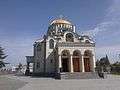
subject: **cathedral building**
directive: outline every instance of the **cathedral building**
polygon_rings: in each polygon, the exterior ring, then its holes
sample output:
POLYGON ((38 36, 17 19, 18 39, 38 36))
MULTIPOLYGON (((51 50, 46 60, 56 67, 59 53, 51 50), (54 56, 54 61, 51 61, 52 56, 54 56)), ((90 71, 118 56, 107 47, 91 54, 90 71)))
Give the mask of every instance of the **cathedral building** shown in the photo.
POLYGON ((81 73, 94 73, 95 71, 95 43, 89 36, 83 35, 79 35, 76 31, 75 25, 74 25, 69 21, 61 18, 51 21, 48 27, 48 30, 45 36, 41 39, 36 40, 34 44, 34 55, 27 58, 33 58, 30 60, 32 61, 28 60, 29 64, 31 61, 33 64, 33 74, 45 74, 59 76, 61 79, 62 75, 68 74, 81 73))

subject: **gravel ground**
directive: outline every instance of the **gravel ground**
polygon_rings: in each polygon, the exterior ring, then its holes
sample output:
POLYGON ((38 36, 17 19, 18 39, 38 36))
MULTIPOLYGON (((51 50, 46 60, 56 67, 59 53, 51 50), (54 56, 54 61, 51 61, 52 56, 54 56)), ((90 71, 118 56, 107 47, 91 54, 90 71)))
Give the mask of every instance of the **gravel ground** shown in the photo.
MULTIPOLYGON (((107 79, 84 79, 74 80, 76 79, 70 80, 55 80, 51 78, 39 78, 23 77, 9 76, 5 76, 8 78, 18 80, 25 82, 28 82, 28 84, 27 84, 21 88, 18 89, 21 90, 120 90, 120 76, 115 76, 109 75, 107 79)), ((8 90, 16 90, 14 89, 5 89, 8 90)), ((1 87, 0 90, 2 90, 1 87)))

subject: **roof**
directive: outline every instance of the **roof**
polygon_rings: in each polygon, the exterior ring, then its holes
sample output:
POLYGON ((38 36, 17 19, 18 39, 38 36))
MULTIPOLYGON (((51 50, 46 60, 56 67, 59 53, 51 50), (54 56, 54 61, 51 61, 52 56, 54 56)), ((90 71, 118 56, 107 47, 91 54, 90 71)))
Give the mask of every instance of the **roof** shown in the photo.
POLYGON ((64 24, 70 24, 72 23, 68 21, 63 19, 57 19, 53 20, 50 24, 50 25, 55 24, 63 23, 64 24))

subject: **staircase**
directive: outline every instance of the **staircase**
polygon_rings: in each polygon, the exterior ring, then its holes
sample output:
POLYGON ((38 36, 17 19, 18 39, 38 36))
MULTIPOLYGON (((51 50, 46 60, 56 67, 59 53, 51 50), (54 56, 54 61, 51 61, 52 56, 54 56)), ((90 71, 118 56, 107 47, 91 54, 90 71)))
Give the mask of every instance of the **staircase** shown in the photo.
POLYGON ((60 79, 99 79, 99 77, 97 73, 95 72, 75 72, 73 73, 67 72, 63 73, 60 73, 60 79))

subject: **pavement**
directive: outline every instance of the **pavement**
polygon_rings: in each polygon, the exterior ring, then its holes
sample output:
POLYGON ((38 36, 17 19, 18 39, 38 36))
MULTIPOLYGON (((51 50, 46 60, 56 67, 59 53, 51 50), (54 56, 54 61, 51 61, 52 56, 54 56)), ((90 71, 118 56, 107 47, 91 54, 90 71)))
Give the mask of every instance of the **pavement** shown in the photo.
MULTIPOLYGON (((14 83, 15 82, 16 82, 14 86, 17 85, 17 88, 13 87, 15 88, 11 89, 12 87, 9 88, 8 86, 9 86, 8 84, 4 84, 4 87, 2 86, 1 85, 1 79, 0 79, 0 90, 16 90, 14 89, 19 90, 120 90, 120 76, 114 75, 115 76, 111 75, 108 75, 107 79, 81 79, 75 80, 77 79, 61 80, 57 80, 50 78, 36 78, 21 76, 17 77, 19 76, 5 75, 7 76, 3 76, 1 77, 7 78, 11 80, 17 80, 12 82, 14 83), (7 87, 6 89, 1 89, 2 88, 4 88, 6 86, 7 87), (21 84, 22 81, 22 86, 21 84)), ((8 82, 6 83, 10 83, 12 86, 12 83, 8 82)))
MULTIPOLYGON (((5 75, 0 75, 0 90, 16 90, 20 88, 27 84, 27 82, 22 81, 18 79, 14 79, 14 78, 8 78, 8 76, 5 75)), ((10 76, 9 76, 10 77, 10 76)))

